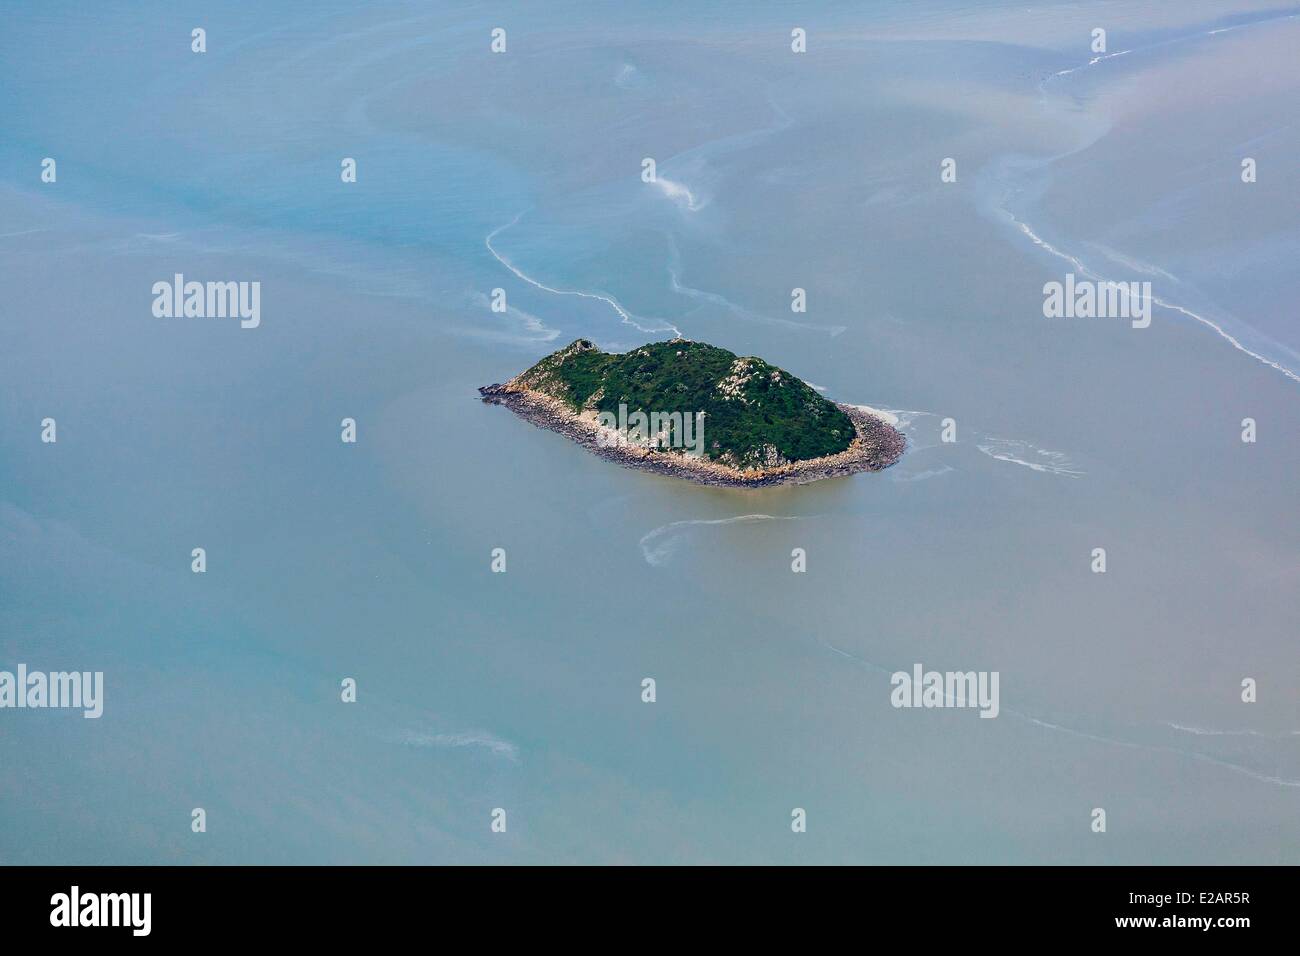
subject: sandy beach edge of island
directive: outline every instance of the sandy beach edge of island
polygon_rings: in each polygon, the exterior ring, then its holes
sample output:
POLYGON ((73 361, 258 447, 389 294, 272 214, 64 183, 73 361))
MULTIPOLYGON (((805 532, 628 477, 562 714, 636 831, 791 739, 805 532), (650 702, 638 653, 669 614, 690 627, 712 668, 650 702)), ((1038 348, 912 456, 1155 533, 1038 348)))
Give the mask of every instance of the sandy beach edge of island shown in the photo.
POLYGON ((579 415, 562 402, 542 393, 505 383, 495 383, 478 389, 483 403, 502 405, 533 425, 563 434, 595 455, 618 464, 711 486, 755 488, 789 484, 801 484, 887 468, 902 457, 907 439, 885 419, 858 406, 835 403, 853 421, 857 434, 849 448, 836 454, 753 471, 743 471, 701 458, 695 458, 673 451, 658 451, 631 444, 611 444, 594 418, 579 415))

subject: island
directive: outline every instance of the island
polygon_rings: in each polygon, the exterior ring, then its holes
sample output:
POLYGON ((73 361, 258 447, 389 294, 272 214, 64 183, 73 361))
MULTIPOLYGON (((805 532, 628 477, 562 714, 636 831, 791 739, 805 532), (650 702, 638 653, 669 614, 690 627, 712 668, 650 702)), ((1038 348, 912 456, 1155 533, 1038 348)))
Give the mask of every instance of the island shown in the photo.
POLYGON ((479 388, 482 401, 506 406, 532 424, 558 432, 600 456, 620 464, 715 486, 750 487, 803 483, 886 468, 902 457, 906 438, 883 417, 868 407, 832 403, 801 379, 759 358, 742 356, 706 343, 677 338, 618 353, 605 352, 582 338, 544 358, 509 381, 479 388))

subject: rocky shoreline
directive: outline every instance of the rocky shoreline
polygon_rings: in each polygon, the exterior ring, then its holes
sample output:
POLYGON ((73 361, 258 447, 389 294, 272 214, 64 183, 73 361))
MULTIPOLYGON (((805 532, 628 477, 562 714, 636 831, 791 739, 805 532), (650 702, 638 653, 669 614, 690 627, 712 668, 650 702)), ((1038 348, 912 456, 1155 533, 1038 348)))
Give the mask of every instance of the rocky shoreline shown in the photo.
POLYGON ((850 405, 836 404, 853 422, 858 434, 848 449, 838 454, 800 461, 755 471, 743 471, 701 458, 692 458, 676 452, 652 450, 634 445, 601 445, 601 429, 594 419, 579 416, 563 403, 547 395, 510 384, 497 384, 478 388, 483 402, 505 406, 530 423, 562 434, 598 456, 618 464, 714 486, 751 488, 790 484, 800 484, 867 471, 881 470, 897 462, 904 452, 906 441, 904 436, 883 419, 850 405))

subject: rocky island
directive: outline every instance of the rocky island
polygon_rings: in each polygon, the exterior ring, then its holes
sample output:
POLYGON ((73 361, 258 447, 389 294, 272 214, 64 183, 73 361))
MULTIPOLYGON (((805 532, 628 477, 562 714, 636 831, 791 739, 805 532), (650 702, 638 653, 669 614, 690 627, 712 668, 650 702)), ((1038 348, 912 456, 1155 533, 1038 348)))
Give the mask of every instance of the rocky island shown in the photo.
POLYGON ((479 388, 483 402, 504 405, 529 422, 560 433, 610 461, 711 485, 752 487, 806 482, 887 468, 903 455, 905 437, 880 416, 865 407, 831 403, 801 379, 756 357, 743 357, 711 345, 679 338, 651 344, 621 354, 604 352, 583 338, 546 357, 509 381, 479 388))

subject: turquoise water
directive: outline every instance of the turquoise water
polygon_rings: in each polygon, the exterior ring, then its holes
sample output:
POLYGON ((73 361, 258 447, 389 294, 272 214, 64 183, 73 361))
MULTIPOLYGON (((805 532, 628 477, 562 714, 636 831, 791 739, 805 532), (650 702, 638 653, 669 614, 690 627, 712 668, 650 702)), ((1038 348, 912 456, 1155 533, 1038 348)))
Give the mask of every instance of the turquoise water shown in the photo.
POLYGON ((1300 706, 1297 701, 1296 327, 1294 57, 1300 22, 1268 4, 894 4, 856 11, 809 4, 758 15, 737 5, 633 4, 596 14, 584 6, 136 5, 123 11, 47 3, 11 11, 0 39, 0 395, 0 668, 103 670, 105 714, 0 710, 0 862, 287 862, 1295 862, 1300 851, 1300 706), (894 410, 912 447, 889 472, 793 489, 722 491, 621 470, 476 399, 475 391, 581 335, 613 349, 671 336, 671 330, 785 366, 838 400, 894 410), (1149 278, 1162 301, 1150 327, 1042 318, 1042 287, 1078 262, 1110 279, 1149 278), (888 673, 914 665, 1001 673, 1001 715, 892 709, 888 673), (150 286, 174 275, 262 282, 262 323, 152 317, 150 286), (1088 31, 1103 23, 1119 56, 1089 67, 1088 31), (640 182, 646 155, 678 192, 640 182), (1243 149, 1259 159, 1258 183, 1236 176, 1243 149), (809 30, 809 53, 789 53, 794 25, 809 30), (492 27, 508 29, 507 54, 487 51, 492 27), (958 182, 939 182, 939 160, 957 157, 958 182), (358 421, 357 445, 338 441, 342 417, 358 421), (790 312, 791 288, 808 289, 809 312, 790 312), (341 158, 357 158, 358 182, 339 182, 341 158), (203 25, 209 52, 190 53, 190 29, 203 25), (790 832, 791 808, 808 810, 808 833, 790 832), (39 181, 44 156, 58 159, 57 183, 39 181), (39 442, 44 417, 58 420, 57 444, 39 442), (191 548, 207 549, 208 571, 190 573, 191 548), (1088 571, 1097 546, 1109 553, 1105 576, 1088 571), (1108 810, 1108 832, 1089 830, 1094 806, 1108 810), (1239 441, 1245 416, 1258 420, 1259 441, 1239 441), (339 701, 342 678, 357 680, 357 703, 339 701), (790 573, 794 547, 808 552, 808 573, 790 573), (1258 680, 1258 702, 1240 702, 1244 677, 1258 680), (190 832, 192 808, 207 810, 207 833, 190 832), (508 293, 505 315, 487 308, 493 288, 508 293))

